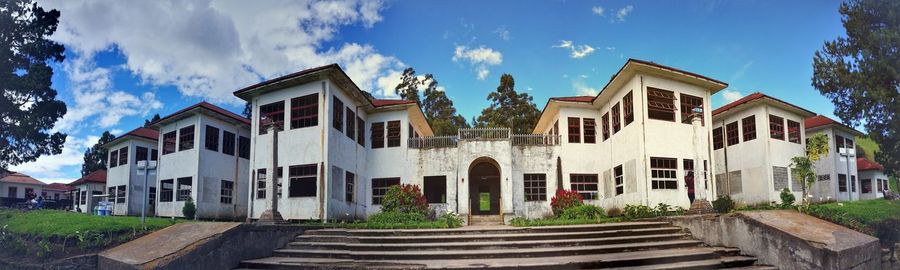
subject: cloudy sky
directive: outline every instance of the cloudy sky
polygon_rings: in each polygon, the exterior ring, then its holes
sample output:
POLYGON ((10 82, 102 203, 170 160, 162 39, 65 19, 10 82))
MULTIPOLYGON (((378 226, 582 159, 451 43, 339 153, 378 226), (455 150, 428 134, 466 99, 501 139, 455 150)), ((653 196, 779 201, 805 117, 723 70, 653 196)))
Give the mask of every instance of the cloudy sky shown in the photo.
POLYGON ((501 74, 508 73, 515 77, 517 90, 531 93, 540 107, 551 96, 594 95, 629 58, 648 60, 709 76, 731 84, 713 98, 716 107, 758 90, 831 117, 833 106, 811 87, 812 55, 823 43, 843 33, 836 1, 532 1, 526 5, 518 1, 468 2, 466 6, 455 1, 349 1, 327 2, 287 1, 38 1, 41 6, 61 10, 60 26, 53 39, 65 45, 67 60, 54 66, 53 86, 68 106, 68 112, 54 129, 70 134, 61 155, 41 157, 38 161, 11 167, 47 182, 67 182, 78 178, 84 150, 95 143, 105 129, 119 135, 138 126, 155 113, 163 116, 204 99, 239 113, 244 103, 230 94, 241 87, 301 69, 338 62, 359 86, 382 98, 395 98, 394 88, 404 67, 414 67, 419 73, 432 73, 467 118, 472 118, 488 105, 485 95, 496 88, 501 74))

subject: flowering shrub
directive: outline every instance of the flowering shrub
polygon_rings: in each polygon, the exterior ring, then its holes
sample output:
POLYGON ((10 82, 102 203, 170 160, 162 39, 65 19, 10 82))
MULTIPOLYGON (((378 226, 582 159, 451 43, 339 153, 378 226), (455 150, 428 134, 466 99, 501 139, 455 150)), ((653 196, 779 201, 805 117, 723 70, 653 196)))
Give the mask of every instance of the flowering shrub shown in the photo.
POLYGON ((428 205, 426 199, 418 186, 410 184, 403 184, 390 187, 382 199, 382 212, 389 212, 414 213, 421 213, 424 217, 428 212, 428 205))
POLYGON ((567 190, 559 189, 551 200, 551 207, 553 212, 555 216, 560 216, 566 209, 577 206, 584 205, 583 200, 580 194, 575 191, 571 190, 567 190))

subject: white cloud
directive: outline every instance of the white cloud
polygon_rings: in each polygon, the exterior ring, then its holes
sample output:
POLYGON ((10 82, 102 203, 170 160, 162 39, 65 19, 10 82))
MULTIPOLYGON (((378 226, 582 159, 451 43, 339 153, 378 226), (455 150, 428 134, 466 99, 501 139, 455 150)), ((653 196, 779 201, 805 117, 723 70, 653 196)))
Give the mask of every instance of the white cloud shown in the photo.
POLYGON ((88 62, 93 62, 95 54, 115 48, 126 59, 123 68, 152 86, 173 85, 184 95, 203 98, 218 102, 240 103, 231 92, 259 81, 307 68, 338 62, 359 86, 370 91, 377 86, 377 80, 403 63, 393 57, 382 55, 368 44, 342 43, 326 46, 326 42, 333 41, 342 27, 360 25, 367 28, 382 20, 381 12, 385 4, 381 1, 352 0, 342 1, 290 1, 286 0, 258 2, 208 0, 186 1, 175 0, 163 1, 125 2, 107 0, 86 2, 65 1, 47 2, 48 8, 58 9, 65 15, 60 18, 59 28, 52 38, 62 43, 76 54, 75 60, 86 57, 88 62))
POLYGON ((579 81, 575 81, 574 83, 573 81, 573 87, 576 91, 577 95, 584 96, 596 96, 598 92, 598 89, 590 87, 583 82, 579 81))
POLYGON ((511 38, 510 33, 510 31, 504 26, 502 26, 493 31, 493 33, 497 34, 500 39, 504 40, 508 40, 511 38))
POLYGON ((737 70, 734 72, 730 78, 729 82, 734 82, 738 80, 743 77, 745 73, 749 70, 749 68, 753 65, 754 61, 749 61, 743 65, 737 70))
POLYGON ((60 171, 65 167, 79 165, 83 163, 83 152, 88 148, 92 146, 99 140, 99 136, 90 136, 83 138, 75 137, 70 135, 67 138, 61 153, 56 155, 47 155, 39 157, 36 161, 22 164, 10 167, 10 170, 24 173, 40 180, 45 180, 50 179, 50 182, 61 182, 75 180, 65 178, 66 172, 60 171))
POLYGON ((625 20, 626 16, 628 16, 633 10, 634 9, 633 6, 629 5, 617 11, 616 16, 615 15, 617 21, 621 22, 625 20))
POLYGON ((725 99, 726 103, 728 103, 736 101, 744 96, 743 94, 736 90, 732 90, 726 89, 721 92, 723 98, 725 99))
POLYGON ((604 8, 600 6, 595 6, 591 9, 594 14, 601 16, 605 16, 604 13, 604 8))
POLYGON ((561 40, 560 44, 552 47, 561 48, 570 50, 570 57, 574 59, 578 59, 583 58, 589 55, 595 51, 594 47, 587 45, 575 45, 572 41, 568 40, 561 40))
POLYGON ((470 49, 465 46, 456 46, 452 60, 455 62, 467 62, 477 73, 477 78, 484 81, 489 73, 488 67, 498 65, 502 63, 502 54, 499 52, 492 49, 482 46, 478 48, 474 48, 470 49))

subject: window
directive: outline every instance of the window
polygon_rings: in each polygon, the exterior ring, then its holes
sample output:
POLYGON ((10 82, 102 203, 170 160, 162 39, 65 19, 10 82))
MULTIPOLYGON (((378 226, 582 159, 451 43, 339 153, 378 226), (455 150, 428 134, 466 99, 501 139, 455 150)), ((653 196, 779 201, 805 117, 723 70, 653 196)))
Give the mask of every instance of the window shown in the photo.
POLYGON ((570 117, 568 119, 568 142, 571 143, 580 143, 580 127, 581 123, 580 122, 580 118, 570 117))
MULTIPOLYGON (((17 198, 17 187, 8 187, 8 197, 11 198, 17 198)), ((76 194, 78 194, 78 191, 76 191, 76 194)), ((79 203, 82 204, 84 203, 79 203)))
POLYGON ((738 125, 737 121, 736 121, 726 125, 726 134, 727 138, 726 138, 728 147, 729 146, 734 145, 739 143, 740 139, 739 136, 738 125))
POLYGON ((788 132, 788 138, 789 142, 791 142, 799 144, 801 143, 801 136, 800 123, 795 121, 787 120, 788 132))
POLYGON ((352 111, 350 107, 347 107, 346 112, 347 117, 346 126, 346 136, 352 140, 353 140, 356 135, 356 128, 355 124, 356 114, 352 111))
POLYGON ((603 139, 604 141, 608 139, 610 134, 609 131, 609 114, 607 111, 602 117, 602 129, 603 139))
POLYGON ((784 140, 784 123, 783 118, 773 115, 769 115, 770 137, 774 139, 784 140))
MULTIPOLYGON (((87 192, 86 190, 82 190, 81 192, 80 190, 80 204, 86 204, 87 192)), ((87 210, 86 208, 85 210, 87 210)))
POLYGON ((755 122, 755 116, 751 116, 744 118, 740 121, 742 121, 743 137, 743 141, 748 141, 753 140, 757 137, 756 133, 755 122))
POLYGON ((355 182, 355 174, 352 174, 354 173, 348 171, 345 175, 345 201, 348 202, 353 202, 354 200, 355 182))
POLYGON ((372 205, 381 205, 381 201, 383 197, 391 186, 400 184, 400 178, 373 178, 372 181, 372 205))
POLYGON ((159 154, 157 149, 151 149, 150 158, 151 161, 157 161, 158 159, 158 154, 159 154))
POLYGON ((193 149, 194 143, 194 126, 192 125, 179 129, 179 151, 181 151, 193 149))
POLYGON ((119 159, 118 163, 119 165, 123 165, 128 164, 128 160, 129 154, 128 147, 124 147, 119 150, 119 159))
POLYGON ((871 193, 872 189, 872 183, 871 179, 861 179, 860 182, 861 192, 864 193, 871 193))
POLYGON ((647 87, 648 111, 648 118, 653 119, 669 121, 675 121, 675 114, 676 108, 674 105, 675 98, 673 92, 665 90, 649 87, 647 87))
POLYGON ((624 178, 622 165, 620 165, 614 168, 615 193, 615 194, 618 195, 624 194, 624 178))
POLYGON ((724 147, 723 128, 724 127, 720 127, 713 129, 713 135, 712 133, 713 138, 714 150, 720 149, 724 147))
POLYGON ((332 109, 333 115, 333 128, 334 128, 340 132, 342 131, 343 123, 343 114, 344 106, 342 101, 335 96, 333 96, 333 111, 332 109))
POLYGON ((308 164, 306 165, 297 165, 288 167, 289 187, 289 197, 315 197, 317 193, 317 164, 308 164))
MULTIPOLYGON (((119 185, 121 186, 117 186, 116 199, 116 203, 125 203, 126 201, 127 187, 124 185, 119 185)), ((86 193, 85 196, 86 198, 86 193)))
POLYGON ((357 117, 356 119, 357 123, 357 141, 360 146, 365 147, 365 123, 363 119, 358 116, 357 117))
POLYGON ((838 186, 839 192, 847 192, 847 178, 845 174, 838 174, 838 186))
POLYGON ((111 168, 118 166, 118 158, 119 158, 118 154, 118 150, 113 150, 115 151, 111 151, 109 155, 109 163, 108 167, 111 168))
POLYGON ((651 175, 652 189, 677 189, 677 179, 676 175, 677 167, 677 160, 674 158, 667 158, 651 157, 650 161, 651 163, 651 175))
POLYGON ((389 121, 387 129, 388 134, 387 135, 387 147, 400 147, 401 134, 400 121, 389 121))
POLYGON ((817 181, 830 181, 830 175, 829 175, 825 174, 827 175, 817 175, 817 181))
POLYGON ((239 157, 247 159, 249 159, 250 155, 250 139, 246 137, 240 136, 238 141, 239 153, 239 157))
MULTIPOLYGON (((694 182, 695 181, 699 180, 694 176, 694 161, 691 159, 682 159, 683 169, 685 178, 690 177, 688 176, 693 177, 694 182)), ((685 180, 685 185, 689 184, 685 180)), ((688 188, 695 188, 692 186, 688 188)))
POLYGON ((259 169, 257 170, 256 179, 257 183, 256 188, 256 198, 259 199, 265 199, 267 193, 266 188, 267 184, 266 177, 266 169, 259 169))
POLYGON ((699 116, 701 120, 701 125, 705 125, 704 119, 703 108, 703 99, 699 97, 694 96, 685 94, 680 94, 681 100, 681 117, 682 123, 688 124, 692 124, 691 116, 695 108, 699 108, 699 116))
POLYGON ((556 120, 554 123, 552 131, 554 144, 558 144, 560 143, 559 132, 559 120, 556 120))
POLYGON ((619 103, 616 103, 612 108, 611 112, 612 130, 612 134, 614 134, 620 131, 621 127, 620 123, 620 110, 619 103))
POLYGON ((410 123, 408 126, 408 138, 416 138, 418 137, 417 133, 414 128, 410 123))
POLYGON ((584 118, 584 143, 592 143, 590 144, 596 143, 596 124, 594 119, 592 118, 584 118))
POLYGON ((235 134, 227 131, 223 131, 222 142, 222 153, 229 155, 235 155, 235 134))
POLYGON ((291 109, 290 128, 295 129, 307 127, 317 126, 318 122, 318 93, 316 93, 300 97, 292 98, 290 101, 291 109))
POLYGON ((446 185, 447 183, 446 176, 426 176, 423 180, 424 191, 427 203, 446 203, 446 185))
POLYGON ((835 135, 835 144, 837 151, 835 152, 839 152, 841 148, 843 148, 845 147, 844 142, 844 137, 843 137, 839 135, 835 135))
POLYGON ((144 147, 136 146, 135 157, 135 164, 137 164, 139 160, 140 161, 146 161, 148 158, 148 148, 144 147))
POLYGON ((857 189, 856 176, 852 175, 850 177, 851 188, 851 192, 857 192, 857 189))
POLYGON ((626 126, 632 122, 633 122, 634 118, 633 105, 633 98, 632 91, 629 91, 623 98, 622 105, 623 103, 624 119, 624 126, 626 126))
MULTIPOLYGON (((116 200, 117 188, 116 186, 112 186, 107 188, 107 196, 108 194, 107 201, 110 202, 115 203, 116 200)), ((81 202, 81 204, 86 204, 83 202, 81 202)), ((84 197, 83 195, 82 198, 84 197)))
POLYGON ((579 193, 584 200, 591 200, 598 199, 597 195, 598 191, 598 178, 597 174, 570 174, 570 181, 571 189, 579 193))
POLYGON ((525 201, 546 201, 547 194, 546 187, 546 174, 524 174, 524 189, 525 201))
POLYGON ((192 182, 192 177, 177 178, 177 194, 176 201, 185 201, 189 198, 191 198, 192 182))
POLYGON ((220 203, 225 204, 232 204, 233 198, 233 181, 221 180, 220 189, 220 203))
POLYGON ((215 127, 207 125, 206 127, 205 134, 205 148, 212 151, 218 151, 219 135, 219 129, 215 127))
POLYGON ((284 127, 284 101, 280 101, 260 106, 258 119, 259 133, 261 135, 267 133, 269 126, 263 122, 263 118, 267 118, 271 120, 281 131, 284 127))
POLYGON ((148 199, 148 205, 152 205, 151 206, 155 205, 155 202, 157 191, 156 187, 151 187, 149 188, 148 199))
POLYGON ((163 146, 163 155, 174 153, 176 148, 176 131, 172 131, 172 132, 165 133, 163 136, 164 145, 163 146))
POLYGON ((845 147, 851 149, 855 149, 855 145, 853 140, 849 138, 845 138, 845 147))
POLYGON ((376 122, 371 124, 371 144, 373 149, 380 148, 384 148, 384 122, 376 122))

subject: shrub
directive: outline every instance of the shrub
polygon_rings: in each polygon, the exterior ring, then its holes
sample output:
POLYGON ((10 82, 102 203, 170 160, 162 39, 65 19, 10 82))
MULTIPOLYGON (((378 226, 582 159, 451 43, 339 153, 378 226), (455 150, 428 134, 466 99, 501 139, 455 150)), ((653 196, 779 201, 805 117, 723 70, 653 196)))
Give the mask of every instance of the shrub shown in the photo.
POLYGON ((182 209, 182 213, 186 219, 194 219, 196 212, 196 206, 191 197, 188 197, 182 209))
POLYGON ((606 212, 607 216, 611 217, 615 217, 620 216, 623 214, 621 209, 617 207, 612 207, 606 210, 606 212))
POLYGON ((387 212, 418 213, 424 216, 428 214, 428 205, 426 199, 418 186, 410 184, 402 184, 390 187, 382 199, 382 211, 387 212))
POLYGON ((792 207, 796 199, 794 194, 791 192, 786 188, 785 188, 781 191, 780 195, 781 201, 780 208, 785 209, 792 207))
POLYGON ((647 206, 643 205, 626 205, 624 209, 624 215, 626 219, 634 219, 647 218, 651 218, 655 216, 653 209, 647 206))
POLYGON ((680 216, 684 215, 687 211, 688 210, 680 206, 676 206, 674 210, 673 209, 673 214, 676 216, 680 216))
POLYGON ((569 190, 559 189, 551 200, 551 207, 553 212, 555 216, 561 216, 564 210, 577 206, 584 205, 583 200, 580 194, 573 190, 569 190))
POLYGON ((667 204, 663 203, 658 203, 658 204, 654 209, 656 216, 665 216, 669 215, 669 213, 671 206, 667 204))
POLYGON ((410 212, 388 211, 384 211, 371 215, 368 220, 371 223, 387 224, 391 224, 414 223, 423 222, 427 221, 426 215, 421 212, 410 212))
POLYGON ((720 197, 712 202, 713 206, 713 207, 717 213, 727 213, 731 211, 734 207, 735 204, 733 200, 727 195, 720 197))
POLYGON ((449 210, 439 216, 436 220, 437 222, 446 223, 447 227, 450 228, 454 228, 461 227, 463 222, 462 218, 457 214, 449 210))
POLYGON ((587 204, 571 207, 563 210, 562 214, 560 216, 561 219, 582 219, 586 220, 591 219, 597 219, 601 218, 606 217, 604 209, 598 206, 587 204))

